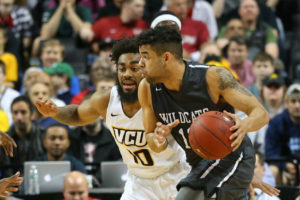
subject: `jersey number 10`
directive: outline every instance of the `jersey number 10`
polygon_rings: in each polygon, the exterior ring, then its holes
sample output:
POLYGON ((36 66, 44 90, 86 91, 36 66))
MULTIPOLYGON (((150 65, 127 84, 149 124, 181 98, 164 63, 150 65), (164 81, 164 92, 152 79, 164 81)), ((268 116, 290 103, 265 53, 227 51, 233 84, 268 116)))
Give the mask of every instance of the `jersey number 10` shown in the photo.
POLYGON ((153 166, 154 164, 153 160, 148 149, 143 149, 131 152, 131 151, 127 149, 129 152, 134 158, 135 163, 139 164, 139 161, 142 165, 147 166, 153 166))

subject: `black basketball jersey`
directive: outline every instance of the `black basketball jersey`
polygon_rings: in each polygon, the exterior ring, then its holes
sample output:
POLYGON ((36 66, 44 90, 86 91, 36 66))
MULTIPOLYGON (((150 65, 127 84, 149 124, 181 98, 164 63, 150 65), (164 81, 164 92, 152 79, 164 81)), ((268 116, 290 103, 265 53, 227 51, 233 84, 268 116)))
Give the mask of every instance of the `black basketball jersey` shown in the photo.
POLYGON ((156 84, 151 84, 152 102, 154 111, 156 116, 159 121, 165 124, 171 123, 177 119, 180 121, 179 125, 172 130, 172 134, 175 139, 186 152, 187 160, 194 167, 202 158, 193 152, 189 143, 188 136, 189 129, 192 122, 197 116, 205 112, 214 110, 221 111, 226 110, 233 113, 233 108, 228 104, 215 104, 211 99, 208 93, 206 79, 206 73, 209 66, 196 64, 188 62, 185 62, 186 67, 182 82, 181 88, 178 92, 169 90, 162 83, 156 84))

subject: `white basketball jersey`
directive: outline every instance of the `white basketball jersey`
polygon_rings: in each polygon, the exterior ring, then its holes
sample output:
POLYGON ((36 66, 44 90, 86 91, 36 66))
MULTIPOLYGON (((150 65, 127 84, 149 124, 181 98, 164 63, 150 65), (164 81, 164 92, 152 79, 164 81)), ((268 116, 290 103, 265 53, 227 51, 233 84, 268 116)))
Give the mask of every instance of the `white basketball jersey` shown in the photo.
POLYGON ((106 123, 110 130, 119 148, 124 162, 128 167, 129 171, 136 176, 144 178, 155 178, 165 173, 180 161, 185 162, 186 158, 184 152, 170 134, 167 139, 169 144, 167 148, 163 152, 157 153, 151 150, 146 141, 146 132, 145 134, 142 118, 142 108, 135 115, 130 118, 124 114, 116 85, 111 90, 110 98, 106 115, 106 123))

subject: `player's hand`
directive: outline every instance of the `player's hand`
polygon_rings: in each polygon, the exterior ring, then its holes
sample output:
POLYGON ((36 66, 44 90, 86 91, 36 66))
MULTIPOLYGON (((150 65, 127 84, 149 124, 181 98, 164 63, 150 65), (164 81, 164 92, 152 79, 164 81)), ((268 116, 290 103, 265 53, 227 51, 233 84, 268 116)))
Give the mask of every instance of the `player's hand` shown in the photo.
POLYGON ((230 116, 235 122, 235 126, 234 124, 229 130, 233 132, 231 136, 230 135, 230 140, 233 140, 231 144, 232 150, 234 151, 239 147, 242 142, 243 139, 247 133, 248 127, 248 125, 246 121, 242 120, 235 114, 230 113, 226 111, 224 111, 225 114, 230 116))
POLYGON ((254 173, 254 175, 250 185, 250 187, 257 188, 261 190, 263 192, 269 195, 270 196, 274 196, 272 195, 278 196, 280 194, 280 190, 279 190, 264 182, 254 173))
POLYGON ((53 117, 58 113, 58 109, 56 105, 50 100, 44 99, 40 100, 37 100, 35 103, 36 106, 39 112, 45 116, 53 117))
POLYGON ((14 139, 9 136, 8 134, 4 133, 1 131, 0 132, 0 145, 3 146, 4 150, 5 150, 5 154, 8 156, 13 157, 13 148, 16 148, 17 146, 17 145, 14 140, 14 139))
POLYGON ((156 125, 156 129, 155 127, 153 139, 156 146, 158 147, 162 146, 167 142, 166 137, 171 133, 172 129, 178 125, 179 124, 179 120, 178 119, 173 122, 166 125, 161 123, 162 122, 157 122, 156 125))
POLYGON ((16 174, 10 177, 1 179, 0 182, 0 196, 8 197, 10 196, 10 192, 17 192, 18 190, 18 186, 22 185, 23 179, 22 177, 18 177, 20 176, 20 172, 17 172, 16 174))

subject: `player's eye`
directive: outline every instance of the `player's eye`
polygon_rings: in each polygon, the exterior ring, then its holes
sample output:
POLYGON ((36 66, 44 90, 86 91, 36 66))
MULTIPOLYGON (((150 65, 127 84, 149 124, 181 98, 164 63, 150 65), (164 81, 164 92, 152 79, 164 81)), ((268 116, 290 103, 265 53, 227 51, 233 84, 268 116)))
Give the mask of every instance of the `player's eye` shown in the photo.
POLYGON ((134 72, 136 72, 140 69, 138 67, 134 67, 130 69, 134 72))

